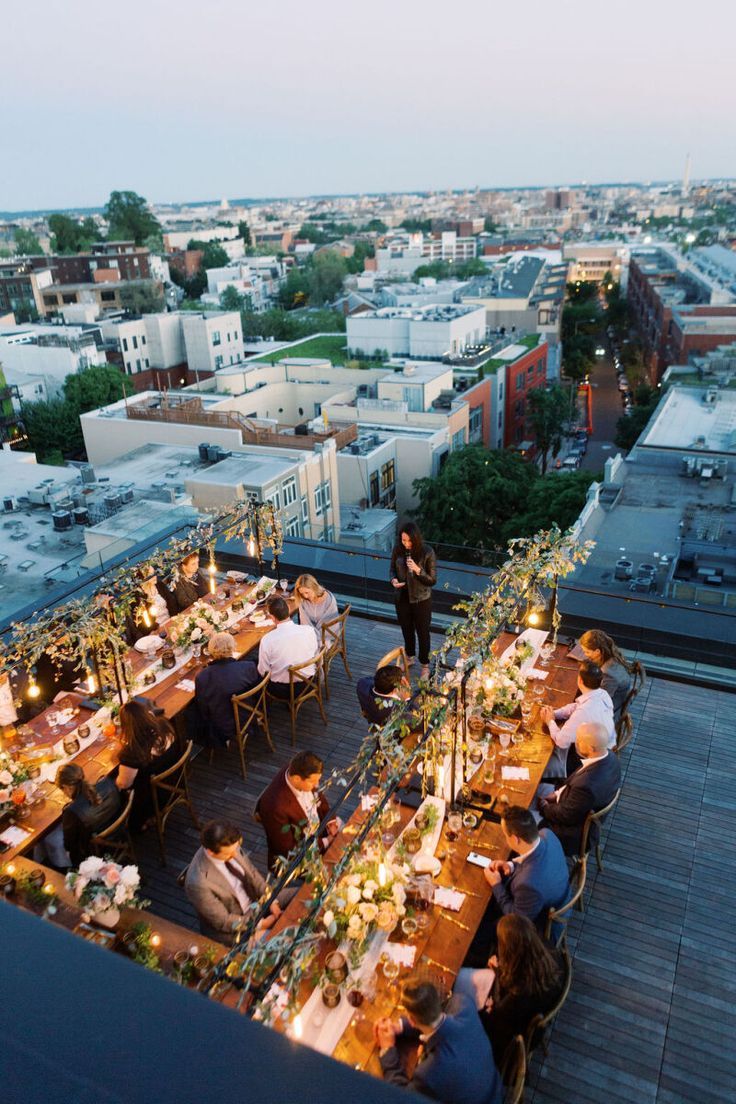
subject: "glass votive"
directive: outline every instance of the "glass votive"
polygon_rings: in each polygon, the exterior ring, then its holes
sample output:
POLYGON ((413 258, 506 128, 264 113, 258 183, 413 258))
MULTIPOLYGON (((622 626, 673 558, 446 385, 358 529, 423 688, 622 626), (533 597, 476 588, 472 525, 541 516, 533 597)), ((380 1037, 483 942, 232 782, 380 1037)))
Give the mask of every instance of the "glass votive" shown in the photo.
POLYGON ((29 766, 26 768, 29 780, 34 780, 40 777, 41 771, 40 766, 36 764, 29 766))
POLYGON ((151 671, 146 671, 143 678, 144 685, 153 685, 156 681, 156 677, 155 672, 151 671))
POLYGON ((188 951, 184 950, 179 950, 174 954, 173 959, 175 967, 180 970, 190 961, 190 956, 188 951))
POLYGON ((0 895, 9 896, 15 892, 16 886, 16 880, 10 873, 5 873, 0 876, 0 895))
POLYGON ((339 986, 333 983, 327 983, 322 990, 322 1001, 326 1007, 332 1009, 339 1005, 341 998, 341 994, 339 986))
POLYGON ((402 837, 406 851, 410 854, 417 854, 421 848, 421 834, 417 828, 411 827, 404 832, 402 837))
POLYGON ((76 754, 80 749, 80 742, 75 736, 69 737, 63 739, 63 750, 68 755, 76 754))
POLYGON ((209 973, 211 964, 207 955, 203 954, 197 954, 193 959, 193 967, 197 975, 201 980, 209 973))
POLYGON ((428 828, 429 820, 428 816, 424 811, 420 811, 415 815, 414 822, 414 827, 421 832, 428 828))
POLYGON ((132 929, 125 932, 122 937, 122 946, 125 953, 132 957, 135 953, 137 948, 137 943, 136 934, 132 929))
POLYGON ((470 761, 475 765, 479 765, 483 760, 483 753, 481 747, 476 746, 471 749, 469 755, 470 761))
POLYGON ((325 963, 325 968, 326 974, 330 981, 334 983, 339 984, 347 978, 348 968, 346 956, 341 952, 337 950, 331 952, 326 956, 325 963))
POLYGON ((41 868, 33 868, 28 875, 28 881, 31 886, 37 889, 41 889, 43 887, 46 880, 45 873, 41 868))
POLYGON ((77 736, 81 739, 87 739, 90 735, 90 726, 87 724, 81 724, 77 730, 77 736))
POLYGON ((244 607, 244 603, 242 598, 235 598, 233 602, 231 607, 233 612, 237 612, 241 611, 244 607))
POLYGON ((466 829, 471 830, 475 829, 478 823, 478 819, 475 813, 469 811, 464 813, 463 818, 463 825, 466 829))
POLYGON ((173 669, 176 664, 176 657, 173 649, 169 648, 165 648, 162 653, 162 667, 167 670, 173 669))

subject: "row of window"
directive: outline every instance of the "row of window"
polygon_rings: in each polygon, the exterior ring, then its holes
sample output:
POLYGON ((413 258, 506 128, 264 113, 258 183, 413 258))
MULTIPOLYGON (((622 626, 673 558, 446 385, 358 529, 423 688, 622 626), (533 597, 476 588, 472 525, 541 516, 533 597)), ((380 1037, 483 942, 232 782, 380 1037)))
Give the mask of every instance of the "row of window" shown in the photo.
MULTIPOLYGON (((133 350, 138 348, 138 335, 133 335, 131 340, 133 350)), ((128 341, 127 337, 122 339, 123 351, 128 352, 128 341)), ((140 341, 141 346, 143 346, 147 343, 145 335, 141 334, 140 341)))
MULTIPOLYGON (((144 369, 148 369, 150 366, 149 358, 144 358, 143 360, 139 359, 135 359, 135 372, 139 372, 144 369)), ((132 359, 126 362, 126 367, 129 373, 133 374, 133 362, 132 359)))
POLYGON ((384 497, 392 491, 395 485, 395 462, 393 458, 382 465, 379 476, 378 468, 369 475, 369 494, 371 506, 376 506, 381 502, 382 493, 384 497))
POLYGON ((528 379, 534 376, 536 366, 536 374, 539 378, 545 375, 546 369, 546 358, 541 358, 536 364, 532 364, 528 367, 526 376, 521 372, 516 378, 516 391, 523 390, 528 379))
MULTIPOLYGON (((212 336, 212 343, 214 347, 222 344, 222 337, 220 331, 213 331, 212 336)), ((238 337, 237 330, 231 334, 230 332, 226 332, 226 340, 229 344, 232 341, 237 341, 238 337)))

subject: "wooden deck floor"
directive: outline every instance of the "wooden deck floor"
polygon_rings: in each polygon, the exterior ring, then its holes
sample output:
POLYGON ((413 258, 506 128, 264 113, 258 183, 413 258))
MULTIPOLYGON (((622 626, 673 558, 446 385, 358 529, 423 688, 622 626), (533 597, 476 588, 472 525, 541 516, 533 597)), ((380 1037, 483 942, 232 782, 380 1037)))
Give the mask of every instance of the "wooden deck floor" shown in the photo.
MULTIPOLYGON (((636 704, 636 735, 623 757, 624 781, 622 797, 604 832, 604 872, 590 864, 585 914, 576 914, 569 931, 574 974, 571 995, 554 1028, 547 1060, 534 1059, 526 1104, 629 1104, 643 1102, 718 1104, 736 1100, 733 1040, 736 1035, 736 927, 731 914, 736 882, 736 776, 734 695, 653 679, 636 704)), ((192 768, 192 796, 201 818, 228 817, 243 827, 246 847, 261 869, 265 869, 264 837, 251 815, 257 795, 292 753, 287 709, 272 709, 275 754, 254 741, 248 751, 248 777, 244 784, 235 752, 219 753, 211 765, 203 753, 192 768)), ((333 666, 327 727, 311 702, 300 715, 297 746, 320 753, 328 769, 349 763, 366 730, 355 696, 355 680, 373 670, 377 659, 400 641, 396 627, 358 618, 349 625, 349 658, 354 678, 349 681, 339 660, 333 666)), ((154 837, 139 837, 139 859, 153 911, 195 929, 197 920, 175 878, 198 848, 197 832, 184 811, 174 812, 167 835, 169 866, 162 870, 154 837)))

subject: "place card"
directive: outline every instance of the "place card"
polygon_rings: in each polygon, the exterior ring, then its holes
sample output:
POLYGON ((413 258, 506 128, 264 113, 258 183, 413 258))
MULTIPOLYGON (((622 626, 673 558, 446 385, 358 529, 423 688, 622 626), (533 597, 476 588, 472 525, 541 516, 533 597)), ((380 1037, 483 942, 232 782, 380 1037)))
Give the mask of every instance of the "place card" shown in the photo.
POLYGON ((537 668, 534 668, 525 673, 528 679, 543 681, 547 679, 550 671, 541 670, 537 668))
POLYGON ((529 780, 530 776, 528 767, 516 767, 503 765, 502 768, 502 780, 506 781, 519 780, 529 780))
POLYGON ((434 892, 434 903, 443 908, 456 912, 460 910, 466 898, 466 894, 446 887, 436 886, 434 892))
POLYGON ((385 953, 395 962, 402 966, 409 968, 413 967, 417 949, 416 946, 398 943, 387 942, 383 948, 385 953))
POLYGON ((0 841, 7 844, 10 847, 17 846, 23 844, 31 833, 30 831, 16 826, 10 826, 0 834, 0 841))
POLYGON ((188 693, 194 693, 195 689, 195 684, 193 680, 187 679, 183 679, 175 684, 176 688, 188 693))

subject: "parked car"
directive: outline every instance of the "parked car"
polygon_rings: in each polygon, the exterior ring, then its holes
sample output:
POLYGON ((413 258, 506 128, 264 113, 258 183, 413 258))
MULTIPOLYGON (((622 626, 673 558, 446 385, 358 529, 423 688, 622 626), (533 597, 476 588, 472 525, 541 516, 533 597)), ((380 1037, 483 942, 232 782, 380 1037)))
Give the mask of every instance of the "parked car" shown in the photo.
POLYGON ((595 350, 595 355, 599 357, 603 357, 605 354, 605 348, 602 346, 598 346, 595 350))
POLYGON ((561 469, 563 471, 575 471, 579 469, 580 465, 580 460, 579 456, 569 456, 563 461, 561 469))
POLYGON ((624 392, 628 391, 629 389, 628 383, 624 377, 620 377, 618 383, 618 387, 619 391, 624 392))

